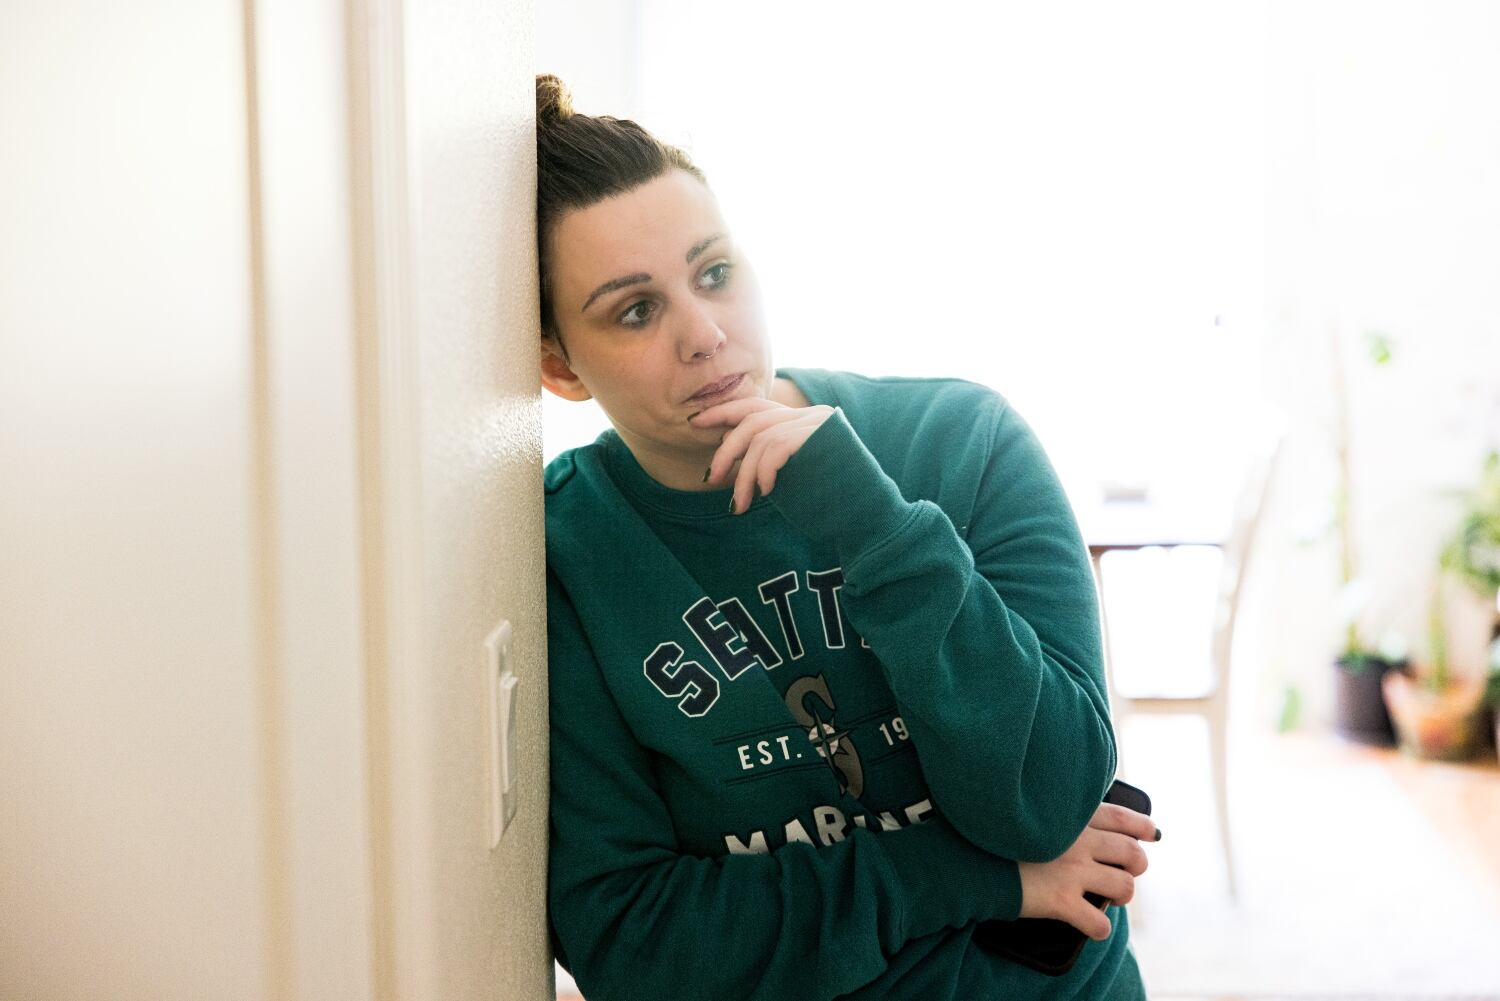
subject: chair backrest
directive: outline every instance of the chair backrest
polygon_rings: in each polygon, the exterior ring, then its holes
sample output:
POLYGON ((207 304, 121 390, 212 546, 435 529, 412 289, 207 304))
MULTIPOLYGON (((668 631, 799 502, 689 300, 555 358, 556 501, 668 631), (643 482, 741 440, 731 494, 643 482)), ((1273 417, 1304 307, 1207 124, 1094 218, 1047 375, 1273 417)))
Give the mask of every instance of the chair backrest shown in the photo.
POLYGON ((1226 693, 1234 626, 1250 557, 1286 438, 1285 425, 1278 422, 1267 429, 1251 449, 1240 488, 1236 497, 1229 535, 1222 549, 1222 562, 1213 624, 1211 652, 1215 691, 1226 693))

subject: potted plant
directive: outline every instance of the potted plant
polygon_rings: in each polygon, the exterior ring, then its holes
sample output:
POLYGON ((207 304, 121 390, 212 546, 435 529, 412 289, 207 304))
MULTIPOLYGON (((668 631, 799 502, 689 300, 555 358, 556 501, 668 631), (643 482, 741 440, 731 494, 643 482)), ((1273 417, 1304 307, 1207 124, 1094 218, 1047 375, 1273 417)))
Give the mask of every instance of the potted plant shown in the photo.
POLYGON ((1500 653, 1500 545, 1500 451, 1493 450, 1487 455, 1478 487, 1469 494, 1458 526, 1440 552, 1429 618, 1431 668, 1420 676, 1405 674, 1385 679, 1384 691, 1405 750, 1428 758, 1463 759, 1471 754, 1479 735, 1495 724, 1484 725, 1500 697, 1500 653), (1454 579, 1470 587, 1491 609, 1489 678, 1456 679, 1450 670, 1444 614, 1444 582, 1454 579))
MULTIPOLYGON (((1337 730, 1341 736, 1358 743, 1388 747, 1396 745, 1396 735, 1383 692, 1383 680, 1388 673, 1408 670, 1410 663, 1404 652, 1404 643, 1397 634, 1390 633, 1376 649, 1366 645, 1359 636, 1356 622, 1348 621, 1344 646, 1335 661, 1336 669, 1335 709, 1337 730)), ((1355 593, 1361 584, 1354 580, 1345 593, 1355 593)), ((1354 613, 1355 606, 1346 602, 1346 617, 1354 613)))
POLYGON ((1429 657, 1426 667, 1420 670, 1406 669, 1388 672, 1382 680, 1383 695, 1397 732, 1399 745, 1404 752, 1415 757, 1443 760, 1465 760, 1472 756, 1480 730, 1481 710, 1485 687, 1482 679, 1459 677, 1452 672, 1447 651, 1446 623, 1443 612, 1448 572, 1440 567, 1434 579, 1429 606, 1429 657))
MULTIPOLYGON (((1485 692, 1483 701, 1491 717, 1494 745, 1498 755, 1500 755, 1500 635, 1497 635, 1490 644, 1487 668, 1488 674, 1485 692)), ((1496 633, 1500 633, 1499 626, 1496 633)))
POLYGON ((1489 715, 1496 745, 1500 749, 1500 448, 1492 447, 1485 458, 1478 485, 1467 495, 1459 526, 1440 557, 1442 565, 1466 584, 1491 607, 1491 640, 1487 665, 1488 675, 1483 700, 1485 713, 1489 715))
MULTIPOLYGON (((1359 575, 1351 507, 1353 481, 1347 391, 1335 327, 1328 326, 1334 402, 1336 406, 1334 442, 1337 461, 1337 480, 1333 501, 1333 524, 1340 571, 1340 604, 1344 626, 1344 643, 1335 661, 1335 723, 1338 734, 1356 742, 1388 747, 1397 743, 1382 688, 1383 677, 1392 670, 1404 670, 1408 665, 1402 640, 1388 633, 1377 649, 1364 641, 1359 633, 1359 617, 1368 599, 1368 583, 1359 575)), ((1392 357, 1391 342, 1381 333, 1369 332, 1365 335, 1366 352, 1375 366, 1387 365, 1392 357)))

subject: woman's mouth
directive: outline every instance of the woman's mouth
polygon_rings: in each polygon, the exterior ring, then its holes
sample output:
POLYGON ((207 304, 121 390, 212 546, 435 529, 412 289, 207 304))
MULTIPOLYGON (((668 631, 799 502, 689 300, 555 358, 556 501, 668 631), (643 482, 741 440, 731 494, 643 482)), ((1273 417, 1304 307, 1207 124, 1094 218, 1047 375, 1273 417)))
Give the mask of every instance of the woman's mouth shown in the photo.
POLYGON ((740 385, 747 373, 743 372, 706 386, 689 398, 688 403, 701 403, 714 401, 732 394, 740 385))

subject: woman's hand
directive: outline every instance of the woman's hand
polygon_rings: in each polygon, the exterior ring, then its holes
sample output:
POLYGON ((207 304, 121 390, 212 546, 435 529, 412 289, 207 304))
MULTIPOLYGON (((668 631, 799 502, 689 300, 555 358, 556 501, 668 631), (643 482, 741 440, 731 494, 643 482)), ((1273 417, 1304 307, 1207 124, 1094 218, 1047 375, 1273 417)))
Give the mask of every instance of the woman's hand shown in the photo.
POLYGON ((1113 926, 1104 911, 1085 900, 1084 892, 1093 892, 1120 906, 1131 901, 1134 893, 1134 879, 1145 872, 1149 863, 1139 840, 1156 840, 1156 827, 1148 816, 1111 803, 1102 803, 1081 835, 1062 857, 1045 863, 1018 863, 1023 892, 1021 918, 1051 918, 1065 921, 1096 941, 1109 938, 1113 926))
POLYGON ((692 425, 701 429, 728 424, 731 428, 716 451, 707 472, 704 482, 714 483, 739 461, 740 467, 735 479, 731 510, 737 513, 746 509, 754 498, 757 486, 761 495, 769 495, 774 485, 777 473, 812 434, 833 412, 833 407, 822 405, 794 408, 760 397, 747 397, 713 405, 688 419, 692 425))

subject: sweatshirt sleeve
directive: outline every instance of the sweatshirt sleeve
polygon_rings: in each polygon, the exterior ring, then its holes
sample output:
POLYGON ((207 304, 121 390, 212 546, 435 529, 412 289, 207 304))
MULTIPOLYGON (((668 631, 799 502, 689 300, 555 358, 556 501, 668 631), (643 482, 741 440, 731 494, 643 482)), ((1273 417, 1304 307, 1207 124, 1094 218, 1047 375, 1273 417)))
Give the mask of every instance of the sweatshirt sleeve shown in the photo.
POLYGON ((1116 768, 1115 737, 1105 692, 1097 597, 1087 553, 1071 507, 1043 448, 1023 418, 994 393, 987 452, 965 540, 940 506, 927 499, 908 501, 858 437, 840 407, 814 431, 779 473, 769 498, 795 527, 834 546, 842 562, 844 614, 881 662, 937 807, 966 839, 998 856, 1031 863, 1062 856, 1084 829, 1104 796, 1116 768))
POLYGON ((828 1000, 874 981, 906 940, 987 918, 1015 919, 1022 903, 1018 867, 969 844, 941 817, 894 831, 855 830, 842 841, 821 848, 794 841, 769 854, 729 854, 715 859, 684 854, 677 847, 672 820, 652 773, 651 751, 638 743, 614 702, 566 592, 548 570, 551 799, 548 892, 550 937, 559 959, 591 1001, 629 1001, 670 997, 828 1000))

